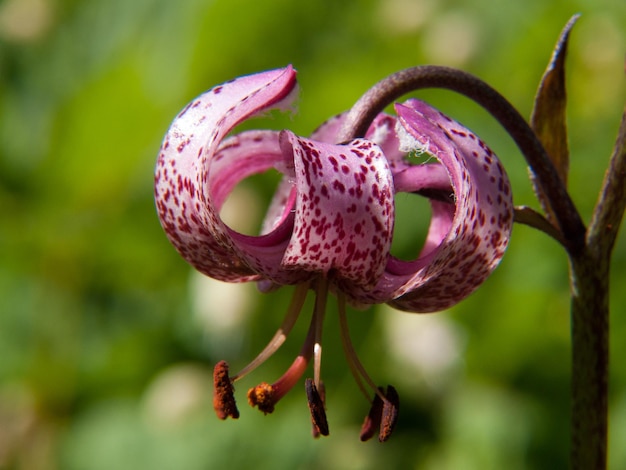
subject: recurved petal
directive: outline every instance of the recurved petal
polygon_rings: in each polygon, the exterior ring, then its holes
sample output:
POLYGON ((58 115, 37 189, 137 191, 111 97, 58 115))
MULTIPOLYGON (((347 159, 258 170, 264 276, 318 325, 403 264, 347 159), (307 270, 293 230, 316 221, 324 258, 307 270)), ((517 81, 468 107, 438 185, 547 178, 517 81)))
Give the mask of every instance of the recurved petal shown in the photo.
POLYGON ((249 176, 274 168, 287 172, 271 205, 260 236, 253 236, 241 234, 226 226, 227 234, 234 244, 234 252, 239 254, 254 271, 262 274, 263 279, 279 285, 298 283, 311 275, 303 270, 283 269, 282 260, 293 230, 296 195, 293 172, 293 157, 291 153, 284 153, 279 144, 279 133, 272 131, 255 131, 242 132, 224 141, 215 155, 208 180, 213 204, 218 211, 227 196, 239 182, 249 176))
POLYGON ((440 191, 446 187, 440 168, 445 168, 453 195, 449 202, 440 199, 431 201, 433 216, 425 245, 417 259, 407 262, 391 257, 384 273, 375 289, 355 296, 357 301, 368 303, 386 301, 396 308, 413 312, 431 312, 448 308, 457 303, 476 289, 496 267, 503 255, 509 240, 513 219, 512 195, 507 175, 494 153, 472 132, 421 101, 411 100, 395 106, 399 121, 398 133, 406 150, 416 150, 426 152, 438 159, 442 166, 421 166, 397 177, 398 187, 409 192, 430 187, 440 191))
MULTIPOLYGON (((449 209, 450 204, 439 203, 433 205, 433 223, 438 225, 437 238, 441 235, 441 243, 427 255, 430 259, 428 264, 411 275, 404 284, 394 295, 402 295, 391 302, 393 306, 404 310, 422 312, 435 311, 450 307, 464 298, 476 289, 498 265, 508 244, 513 221, 513 206, 510 186, 506 173, 495 155, 482 140, 466 128, 421 101, 411 99, 403 105, 395 105, 402 126, 414 140, 413 145, 426 151, 436 157, 448 171, 455 196, 454 212, 449 209)), ((399 262, 394 268, 400 273, 412 264, 399 262)))
POLYGON ((393 179, 387 160, 380 147, 368 140, 357 139, 345 145, 328 144, 298 137, 290 132, 284 130, 281 136, 281 146, 286 154, 293 153, 297 193, 295 218, 293 234, 283 260, 284 266, 327 274, 337 283, 350 282, 367 290, 373 286, 384 270, 392 238, 394 214, 393 195, 393 179))
POLYGON ((263 237, 241 237, 226 226, 219 217, 219 210, 224 199, 237 182, 251 174, 262 171, 276 162, 283 161, 276 139, 269 134, 261 134, 260 141, 249 139, 232 140, 220 149, 221 158, 256 164, 246 169, 231 163, 227 165, 216 163, 216 154, 223 138, 240 122, 251 116, 272 108, 284 108, 290 101, 296 86, 295 71, 290 67, 279 69, 239 78, 216 87, 189 103, 173 121, 163 142, 155 170, 155 200, 160 221, 170 240, 185 259, 200 271, 214 278, 230 281, 250 280, 266 274, 263 269, 278 266, 283 252, 274 245, 286 237, 280 233, 263 237), (241 148, 233 150, 237 144, 241 148))

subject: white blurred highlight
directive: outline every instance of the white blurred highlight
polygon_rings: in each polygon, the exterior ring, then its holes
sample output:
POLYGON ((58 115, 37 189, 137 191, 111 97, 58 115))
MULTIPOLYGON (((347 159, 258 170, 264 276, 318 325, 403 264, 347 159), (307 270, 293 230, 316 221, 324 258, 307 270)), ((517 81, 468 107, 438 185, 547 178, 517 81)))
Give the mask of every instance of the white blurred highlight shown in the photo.
POLYGON ((434 18, 425 31, 423 42, 423 52, 431 61, 458 67, 467 63, 478 51, 480 40, 480 23, 465 11, 453 11, 434 18))
POLYGON ((381 0, 376 18, 379 20, 381 28, 391 34, 404 34, 416 32, 424 26, 430 20, 435 11, 436 2, 433 0, 381 0))
POLYGON ((438 389, 444 386, 457 375, 462 364, 462 353, 465 343, 464 335, 459 327, 443 313, 419 315, 409 314, 395 310, 387 306, 381 306, 385 334, 390 353, 400 365, 402 377, 416 377, 405 369, 411 367, 429 388, 438 389))
POLYGON ((144 417, 151 427, 158 429, 165 429, 179 426, 192 419, 202 409, 202 415, 206 414, 205 409, 210 406, 210 392, 212 385, 212 376, 210 370, 202 366, 193 364, 178 364, 164 370, 157 375, 149 385, 144 395, 143 402, 143 409, 144 417))

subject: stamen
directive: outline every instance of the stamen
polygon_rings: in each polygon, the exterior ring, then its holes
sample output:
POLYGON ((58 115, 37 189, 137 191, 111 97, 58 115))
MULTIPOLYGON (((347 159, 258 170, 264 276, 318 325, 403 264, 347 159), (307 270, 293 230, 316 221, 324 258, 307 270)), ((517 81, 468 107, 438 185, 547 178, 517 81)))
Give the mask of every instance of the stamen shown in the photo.
POLYGON ((305 382, 305 387, 308 401, 308 405, 311 415, 313 426, 313 434, 316 438, 318 435, 329 436, 329 429, 326 416, 324 399, 323 384, 321 390, 321 395, 313 380, 308 377, 305 382))
MULTIPOLYGON (((325 388, 324 383, 322 380, 320 383, 320 388, 317 389, 319 395, 322 401, 323 406, 325 411, 326 407, 325 394, 325 388)), ((318 426, 315 422, 313 418, 313 416, 311 416, 312 428, 312 436, 315 438, 319 438, 321 435, 320 430, 318 426)), ((307 397, 307 402, 308 400, 308 395, 307 397)), ((310 405, 309 408, 310 410, 310 405)))
POLYGON ((379 442, 385 442, 391 435, 397 422, 399 407, 399 397, 394 387, 389 385, 385 394, 386 398, 383 405, 381 425, 379 435, 379 442))
POLYGON ((372 404, 369 412, 362 425, 360 437, 361 441, 365 441, 373 437, 376 430, 380 427, 379 434, 379 441, 384 443, 391 435, 397 422, 399 406, 399 397, 394 387, 389 385, 385 393, 381 387, 377 387, 367 373, 359 359, 350 340, 345 304, 345 295, 340 292, 337 296, 342 343, 350 369, 360 389, 372 404), (375 396, 372 402, 369 398, 364 382, 375 390, 375 396))
POLYGON ((358 386, 368 401, 371 401, 363 380, 373 389, 378 397, 384 401, 385 397, 381 389, 379 389, 367 373, 364 367, 358 357, 350 339, 345 303, 345 295, 341 292, 337 293, 338 305, 338 310, 340 323, 341 337, 342 343, 348 364, 358 386))
POLYGON ((326 307, 329 283, 327 277, 320 277, 318 280, 318 284, 316 287, 316 297, 313 317, 314 339, 313 357, 314 359, 314 381, 316 388, 320 389, 321 362, 322 346, 321 347, 322 330, 326 307))
POLYGON ((215 365, 213 378, 214 380, 214 390, 213 405, 219 419, 225 420, 229 416, 235 419, 239 418, 239 412, 236 406, 236 404, 232 382, 228 374, 228 364, 224 361, 220 361, 215 365))
POLYGON ((280 327, 265 348, 246 366, 237 374, 231 378, 232 382, 239 380, 259 366, 279 349, 285 341, 287 336, 293 328, 305 302, 307 293, 310 286, 310 281, 308 281, 297 285, 286 315, 280 327))

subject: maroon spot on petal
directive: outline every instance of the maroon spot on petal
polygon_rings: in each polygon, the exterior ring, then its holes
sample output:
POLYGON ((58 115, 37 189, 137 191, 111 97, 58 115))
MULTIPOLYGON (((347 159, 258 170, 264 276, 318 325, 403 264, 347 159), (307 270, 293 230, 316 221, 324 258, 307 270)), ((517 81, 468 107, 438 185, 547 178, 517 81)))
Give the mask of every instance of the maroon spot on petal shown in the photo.
POLYGON ((335 180, 333 183, 333 189, 343 194, 344 192, 345 194, 345 185, 338 180, 335 180))
POLYGON ((177 118, 181 118, 187 111, 190 107, 191 107, 192 103, 187 104, 183 110, 178 114, 177 118))

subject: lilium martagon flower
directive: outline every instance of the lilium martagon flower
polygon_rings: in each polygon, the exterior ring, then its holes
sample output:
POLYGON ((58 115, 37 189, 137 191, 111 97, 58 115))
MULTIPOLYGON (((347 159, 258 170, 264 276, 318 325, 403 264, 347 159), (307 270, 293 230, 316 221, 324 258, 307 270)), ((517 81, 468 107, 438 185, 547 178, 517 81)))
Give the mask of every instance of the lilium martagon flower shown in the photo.
POLYGON ((164 139, 155 171, 155 196, 158 215, 167 236, 183 258, 205 275, 226 282, 257 281, 261 291, 267 292, 284 285, 296 285, 284 321, 264 350, 236 375, 230 375, 227 362, 219 361, 214 370, 214 407, 220 419, 240 417, 234 398, 234 383, 259 366, 282 345, 297 319, 310 289, 316 294, 309 331, 299 354, 281 378, 271 384, 265 382, 247 391, 248 403, 270 414, 280 399, 300 380, 312 359, 314 376, 304 381, 315 435, 328 435, 321 367, 321 334, 328 292, 337 297, 342 340, 348 363, 358 385, 371 405, 361 431, 361 440, 369 439, 378 431, 381 442, 389 438, 397 419, 399 400, 394 387, 377 387, 359 360, 349 338, 345 304, 362 307, 385 302, 398 309, 410 312, 436 312, 452 306, 473 292, 497 266, 507 246, 513 222, 512 196, 506 173, 494 153, 472 132, 423 102, 413 99, 395 105, 396 115, 378 114, 363 137, 337 144, 346 113, 324 122, 308 139, 287 131, 252 130, 229 136, 232 129, 247 118, 274 109, 288 110, 296 94, 296 71, 290 66, 242 77, 215 87, 188 104, 175 118, 164 139), (276 168, 284 175, 271 202, 259 236, 244 235, 231 228, 220 218, 220 208, 235 186, 244 178, 276 168), (418 257, 407 262, 390 254, 394 223, 394 195, 403 192, 429 196, 432 212, 430 227, 418 257), (411 158, 424 153, 432 157, 430 163, 412 165, 411 158))

